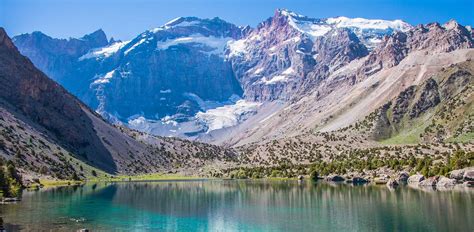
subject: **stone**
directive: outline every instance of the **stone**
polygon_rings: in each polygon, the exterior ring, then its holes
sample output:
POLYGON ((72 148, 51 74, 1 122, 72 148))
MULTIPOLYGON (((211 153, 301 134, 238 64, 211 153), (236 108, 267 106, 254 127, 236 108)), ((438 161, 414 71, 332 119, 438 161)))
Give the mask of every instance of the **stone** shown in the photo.
POLYGON ((466 170, 465 171, 463 176, 463 180, 466 181, 474 181, 474 168, 471 168, 466 170))
POLYGON ((304 178, 304 176, 303 175, 299 175, 297 178, 299 179, 297 180, 303 180, 304 178))
POLYGON ((474 187, 474 181, 467 181, 463 184, 467 187, 474 187))
POLYGON ((430 177, 421 181, 419 184, 419 186, 436 186, 439 178, 440 177, 436 176, 434 177, 430 177))
POLYGON ((395 179, 389 179, 387 183, 385 184, 389 187, 395 187, 399 185, 399 182, 395 179))
POLYGON ((400 183, 407 183, 409 176, 410 175, 406 172, 400 172, 397 178, 397 182, 400 183))
POLYGON ((338 182, 344 181, 344 178, 342 176, 336 175, 332 174, 334 175, 330 175, 326 177, 326 179, 327 181, 338 182))
POLYGON ((448 176, 452 179, 458 180, 462 180, 463 178, 463 177, 465 170, 463 169, 457 169, 459 170, 454 170, 450 172, 450 176, 448 176))
POLYGON ((357 184, 367 183, 368 181, 367 179, 360 177, 355 177, 352 179, 352 183, 357 184))
POLYGON ((388 178, 386 177, 378 177, 374 179, 375 184, 387 184, 388 180, 388 178))
POLYGON ((456 183, 456 181, 457 180, 446 177, 440 177, 436 185, 438 187, 447 187, 454 186, 456 183))
POLYGON ((407 181, 408 181, 408 184, 418 184, 424 180, 425 180, 425 177, 423 175, 415 174, 417 175, 413 175, 409 177, 407 181))

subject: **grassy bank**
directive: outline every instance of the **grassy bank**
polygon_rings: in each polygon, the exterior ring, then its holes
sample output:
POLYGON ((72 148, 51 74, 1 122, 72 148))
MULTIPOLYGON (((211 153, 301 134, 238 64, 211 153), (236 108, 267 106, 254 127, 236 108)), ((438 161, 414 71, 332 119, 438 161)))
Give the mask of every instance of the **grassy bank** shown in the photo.
POLYGON ((126 175, 108 176, 104 176, 92 178, 87 179, 87 182, 110 182, 131 181, 144 181, 165 180, 186 180, 201 179, 201 177, 194 176, 190 176, 174 174, 152 173, 151 174, 133 175, 126 175))

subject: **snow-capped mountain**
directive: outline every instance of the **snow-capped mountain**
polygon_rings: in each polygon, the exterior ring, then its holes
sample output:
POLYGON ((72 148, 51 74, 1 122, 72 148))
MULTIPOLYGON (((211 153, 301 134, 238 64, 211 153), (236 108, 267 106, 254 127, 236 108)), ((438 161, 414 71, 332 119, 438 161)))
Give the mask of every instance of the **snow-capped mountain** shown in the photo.
MULTIPOLYGON (((78 40, 87 41, 94 37, 99 42, 80 49, 72 49, 78 47, 76 40, 54 40, 42 34, 21 35, 13 38, 22 53, 30 57, 37 66, 110 121, 126 124, 132 128, 160 135, 197 138, 209 141, 219 136, 222 131, 233 130, 244 122, 277 122, 273 119, 287 114, 276 111, 312 95, 317 99, 337 89, 337 85, 353 85, 385 68, 394 67, 410 53, 430 47, 443 52, 472 47, 472 29, 452 22, 442 26, 438 24, 414 27, 400 20, 391 21, 341 17, 318 19, 300 15, 288 10, 278 9, 273 16, 261 23, 255 28, 239 27, 218 18, 204 19, 193 17, 179 17, 159 27, 148 30, 128 41, 108 40, 97 32, 78 40), (350 66, 350 74, 335 79, 335 74, 347 71, 350 66), (268 108, 272 103, 283 107, 268 108), (67 65, 61 65, 61 60, 68 60, 67 65), (52 46, 54 55, 48 52, 52 46), (46 47, 44 41, 49 41, 46 47), (76 52, 64 53, 72 50, 76 52)), ((246 135, 264 133, 265 128, 257 132, 248 126, 237 130, 244 130, 246 135)), ((275 129, 283 126, 287 122, 270 126, 275 129)), ((293 112, 307 112, 301 108, 293 112)))
POLYGON ((244 88, 245 96, 249 99, 261 101, 272 100, 287 100, 298 96, 300 91, 308 80, 306 78, 309 72, 316 72, 317 79, 323 79, 328 73, 333 71, 353 60, 364 56, 381 42, 383 37, 398 31, 406 31, 410 29, 410 25, 399 20, 393 21, 360 19, 362 18, 350 19, 345 17, 318 19, 306 17, 287 10, 277 10, 274 16, 262 23, 246 37, 229 43, 229 58, 232 62, 235 71, 244 88))

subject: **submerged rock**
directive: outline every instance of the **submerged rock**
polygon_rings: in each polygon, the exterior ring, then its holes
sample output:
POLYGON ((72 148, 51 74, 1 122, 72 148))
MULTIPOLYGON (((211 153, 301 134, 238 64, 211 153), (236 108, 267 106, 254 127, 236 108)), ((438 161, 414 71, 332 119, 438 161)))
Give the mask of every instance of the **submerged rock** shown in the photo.
POLYGON ((357 184, 367 183, 370 182, 366 179, 361 177, 355 177, 352 179, 352 183, 357 184))
POLYGON ((395 187, 399 185, 399 182, 395 179, 391 179, 385 184, 389 187, 395 187))
POLYGON ((426 179, 425 178, 423 175, 415 174, 417 175, 413 175, 409 177, 407 181, 408 181, 408 184, 418 184, 426 179))
POLYGON ((326 181, 339 182, 344 181, 344 178, 342 176, 336 175, 330 175, 326 177, 326 181))
POLYGON ((387 184, 388 182, 388 178, 386 177, 376 177, 374 180, 375 184, 387 184))
POLYGON ((474 181, 467 181, 463 184, 467 187, 474 187, 474 181))

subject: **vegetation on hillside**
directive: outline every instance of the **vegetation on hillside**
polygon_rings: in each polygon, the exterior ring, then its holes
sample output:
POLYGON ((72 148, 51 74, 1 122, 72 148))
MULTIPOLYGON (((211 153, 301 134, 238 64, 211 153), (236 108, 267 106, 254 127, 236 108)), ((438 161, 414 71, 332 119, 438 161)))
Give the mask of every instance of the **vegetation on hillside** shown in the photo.
POLYGON ((8 161, 6 162, 2 159, 0 159, 0 196, 1 198, 6 197, 18 197, 23 186, 22 184, 21 177, 17 172, 17 171, 13 163, 14 162, 8 161))

